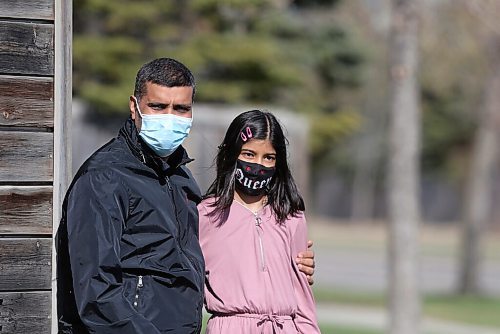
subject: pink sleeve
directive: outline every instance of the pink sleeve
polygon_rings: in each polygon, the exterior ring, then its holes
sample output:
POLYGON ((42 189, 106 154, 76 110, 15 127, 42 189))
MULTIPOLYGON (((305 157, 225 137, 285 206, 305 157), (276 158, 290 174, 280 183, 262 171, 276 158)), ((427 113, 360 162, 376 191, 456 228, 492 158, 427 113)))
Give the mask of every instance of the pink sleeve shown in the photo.
POLYGON ((210 227, 210 220, 208 215, 208 211, 203 202, 202 202, 196 207, 198 208, 199 216, 199 238, 200 244, 203 248, 206 238, 207 233, 208 235, 208 230, 210 227))
POLYGON ((298 220, 295 232, 292 234, 291 247, 292 264, 295 276, 293 282, 298 308, 295 320, 296 325, 300 333, 309 334, 320 333, 317 321, 315 301, 310 286, 304 273, 300 272, 295 262, 295 259, 299 252, 307 250, 307 227, 305 218, 303 215, 297 218, 298 220))

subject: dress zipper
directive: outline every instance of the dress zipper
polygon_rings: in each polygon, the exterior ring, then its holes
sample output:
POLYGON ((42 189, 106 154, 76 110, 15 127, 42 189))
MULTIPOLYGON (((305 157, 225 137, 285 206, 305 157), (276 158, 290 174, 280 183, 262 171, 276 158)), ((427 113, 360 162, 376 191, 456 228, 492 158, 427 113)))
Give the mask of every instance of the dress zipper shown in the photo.
POLYGON ((261 225, 262 221, 260 217, 259 217, 257 213, 254 213, 255 219, 255 223, 259 240, 260 255, 261 265, 261 271, 266 271, 265 255, 262 235, 263 231, 261 225))

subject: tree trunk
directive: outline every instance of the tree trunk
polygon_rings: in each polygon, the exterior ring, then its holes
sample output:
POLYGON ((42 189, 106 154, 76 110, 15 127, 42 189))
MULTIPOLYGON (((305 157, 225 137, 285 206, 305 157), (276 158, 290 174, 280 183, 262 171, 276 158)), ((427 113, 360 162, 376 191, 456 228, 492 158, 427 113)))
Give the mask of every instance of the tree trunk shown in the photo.
POLYGON ((496 113, 500 108, 500 64, 494 56, 498 54, 498 40, 492 43, 494 51, 491 53, 490 62, 492 70, 485 88, 485 95, 484 104, 478 112, 478 127, 476 131, 473 147, 472 158, 465 198, 465 219, 462 232, 461 263, 458 291, 463 294, 476 294, 480 292, 480 283, 481 241, 483 233, 491 216, 492 207, 493 179, 494 170, 497 160, 497 144, 499 140, 499 117, 496 113))
POLYGON ((389 257, 389 334, 408 334, 419 333, 420 325, 420 298, 418 284, 418 228, 420 219, 419 196, 419 160, 421 123, 417 74, 418 62, 418 21, 417 0, 393 0, 390 42, 390 63, 391 95, 389 141, 390 149, 389 156, 388 179, 389 257))

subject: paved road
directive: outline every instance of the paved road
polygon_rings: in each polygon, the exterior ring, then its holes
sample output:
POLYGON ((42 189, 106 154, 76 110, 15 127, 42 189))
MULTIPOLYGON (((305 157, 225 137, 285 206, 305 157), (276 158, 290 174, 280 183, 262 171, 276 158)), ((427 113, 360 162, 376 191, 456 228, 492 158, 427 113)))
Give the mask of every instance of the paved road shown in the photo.
MULTIPOLYGON (((387 279, 387 266, 385 253, 377 251, 355 250, 346 250, 325 248, 315 247, 317 266, 315 281, 319 286, 337 289, 347 289, 379 292, 385 290, 387 279)), ((455 258, 423 256, 421 265, 420 282, 422 291, 426 293, 452 293, 457 286, 458 268, 455 258)), ((480 280, 482 289, 488 294, 500 296, 500 261, 489 260, 482 264, 482 273, 480 280)))
MULTIPOLYGON (((382 292, 386 289, 387 277, 386 249, 384 238, 380 228, 376 229, 372 227, 365 230, 361 228, 350 229, 340 226, 336 226, 325 228, 319 228, 312 226, 311 238, 315 241, 314 249, 316 253, 317 266, 315 280, 318 286, 326 288, 362 291, 382 292), (362 234, 373 234, 371 236, 362 234)), ((434 240, 426 241, 423 247, 420 268, 420 280, 421 288, 424 293, 452 293, 456 288, 459 275, 458 258, 452 251, 454 242, 444 239, 441 246, 438 235, 434 240), (443 248, 437 251, 433 249, 439 246, 443 248)), ((500 296, 500 254, 494 254, 485 259, 481 265, 480 286, 486 294, 500 296)), ((491 244, 500 244, 500 240, 491 240, 491 244)), ((449 232, 440 232, 443 236, 449 236, 449 232)), ((446 238, 455 237, 452 235, 446 238)))
MULTIPOLYGON (((319 304, 317 309, 319 321, 324 324, 331 324, 359 329, 374 330, 384 331, 387 327, 387 317, 384 310, 348 306, 331 304, 319 304)), ((424 318, 422 322, 422 334, 500 334, 500 329, 481 326, 477 326, 433 319, 429 318, 424 318)))

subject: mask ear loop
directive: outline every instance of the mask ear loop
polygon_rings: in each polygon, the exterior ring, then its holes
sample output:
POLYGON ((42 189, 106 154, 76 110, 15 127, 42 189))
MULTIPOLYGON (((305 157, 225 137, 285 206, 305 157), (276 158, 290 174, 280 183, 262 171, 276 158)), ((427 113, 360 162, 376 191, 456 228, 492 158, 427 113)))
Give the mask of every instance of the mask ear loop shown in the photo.
POLYGON ((143 116, 140 110, 140 109, 137 98, 134 96, 132 96, 135 102, 135 104, 137 108, 137 110, 141 118, 143 118, 143 116))

